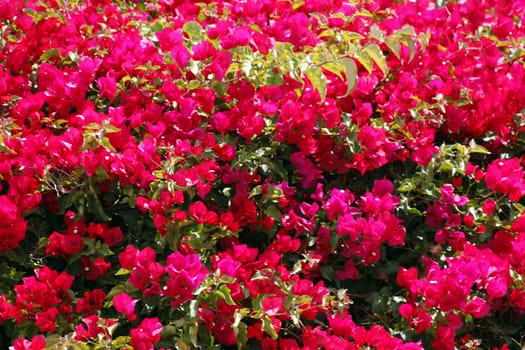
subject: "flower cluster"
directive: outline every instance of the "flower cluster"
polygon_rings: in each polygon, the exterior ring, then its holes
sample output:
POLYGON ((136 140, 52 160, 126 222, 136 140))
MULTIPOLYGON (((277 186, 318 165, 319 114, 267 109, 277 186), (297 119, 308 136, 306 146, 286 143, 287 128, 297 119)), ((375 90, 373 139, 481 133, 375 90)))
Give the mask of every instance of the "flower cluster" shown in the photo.
POLYGON ((523 151, 525 143, 524 1, 494 0, 467 1, 229 0, 220 1, 0 0, 0 324, 0 344, 9 344, 13 350, 54 348, 163 349, 213 348, 296 349, 434 349, 521 348, 525 310, 525 173, 523 151))

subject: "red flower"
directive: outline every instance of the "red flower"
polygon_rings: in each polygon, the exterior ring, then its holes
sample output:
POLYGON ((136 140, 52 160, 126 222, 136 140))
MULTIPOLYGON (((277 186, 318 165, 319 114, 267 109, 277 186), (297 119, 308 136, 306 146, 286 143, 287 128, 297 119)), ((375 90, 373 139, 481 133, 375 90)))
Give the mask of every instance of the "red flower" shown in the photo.
POLYGON ((82 263, 83 273, 89 281, 96 281, 105 274, 106 274, 111 267, 111 263, 107 262, 104 258, 98 257, 93 261, 88 257, 84 256, 81 260, 82 263))
POLYGON ((103 241, 110 247, 112 247, 117 245, 123 241, 124 237, 124 235, 120 227, 117 226, 112 228, 108 229, 103 232, 102 237, 103 241))
POLYGON ((75 309, 77 313, 91 313, 102 308, 103 303, 106 297, 106 293, 100 289, 95 289, 91 291, 84 292, 84 297, 78 299, 75 309))
POLYGON ((232 346, 236 344, 236 337, 233 329, 232 328, 231 323, 225 320, 216 320, 213 326, 212 331, 214 336, 220 344, 227 346, 232 346))
POLYGON ((437 326, 436 333, 432 346, 437 350, 451 350, 455 349, 454 344, 455 332, 452 328, 438 324, 437 326))
POLYGON ((36 313, 35 317, 36 321, 35 324, 39 327, 41 332, 54 332, 56 327, 56 318, 59 312, 57 308, 53 307, 48 310, 36 313))
POLYGON ((259 116, 250 114, 246 114, 241 118, 237 121, 236 128, 237 126, 237 131, 246 141, 248 143, 255 137, 261 134, 265 126, 264 119, 259 116))
POLYGON ((197 223, 202 224, 210 224, 214 225, 217 224, 218 218, 217 213, 212 211, 208 211, 204 203, 200 201, 197 201, 189 206, 189 214, 197 223))
POLYGON ((0 295, 0 324, 4 321, 14 316, 15 311, 16 313, 16 308, 10 303, 4 295, 0 295))
POLYGON ((484 201, 482 207, 482 212, 487 215, 492 215, 497 205, 495 201, 491 199, 488 199, 484 201))
POLYGON ((279 344, 279 348, 282 350, 299 350, 300 348, 296 340, 294 339, 280 339, 279 344))
POLYGON ((16 204, 11 201, 7 196, 0 196, 0 216, 2 219, 0 222, 0 251, 6 251, 11 250, 17 247, 22 239, 24 238, 27 225, 26 221, 19 217, 19 210, 16 204))
POLYGON ((199 61, 203 61, 214 56, 217 50, 208 40, 205 40, 200 42, 192 47, 193 54, 192 56, 193 60, 199 61))
POLYGON ((122 268, 125 269, 131 270, 136 264, 137 258, 137 256, 139 252, 134 246, 130 245, 128 245, 119 255, 119 261, 122 268))
POLYGON ((66 258, 75 254, 78 254, 84 247, 84 243, 79 235, 75 234, 71 234, 65 235, 57 232, 53 232, 49 237, 49 242, 45 248, 46 254, 62 256, 62 257, 66 258))
POLYGON ((345 261, 344 269, 342 270, 338 270, 336 271, 336 275, 338 279, 343 280, 350 279, 355 280, 359 278, 359 271, 356 267, 354 261, 350 260, 345 261))

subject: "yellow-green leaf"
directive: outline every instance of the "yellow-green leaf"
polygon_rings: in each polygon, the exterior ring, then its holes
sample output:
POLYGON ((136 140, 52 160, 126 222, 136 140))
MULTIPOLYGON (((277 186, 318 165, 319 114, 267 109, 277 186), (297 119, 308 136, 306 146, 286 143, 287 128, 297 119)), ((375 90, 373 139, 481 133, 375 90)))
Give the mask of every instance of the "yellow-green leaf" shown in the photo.
POLYGON ((343 67, 343 71, 346 77, 347 89, 346 94, 342 97, 345 97, 349 95, 355 88, 357 83, 357 75, 358 77, 357 67, 353 59, 349 58, 344 58, 339 61, 339 64, 343 67))
POLYGON ((262 327, 265 332, 273 339, 277 339, 278 337, 278 335, 273 326, 269 317, 264 317, 262 320, 262 327))
POLYGON ((375 24, 370 27, 370 35, 373 39, 374 38, 379 41, 383 41, 384 39, 384 34, 379 27, 375 24))
POLYGON ((407 38, 407 45, 409 49, 410 54, 409 61, 410 62, 412 61, 415 55, 415 43, 413 39, 411 38, 407 38))
POLYGON ((416 34, 415 31, 414 27, 409 25, 404 25, 401 29, 397 31, 398 33, 410 36, 415 37, 416 34))
POLYGON ((52 48, 42 53, 42 54, 39 59, 40 62, 47 61, 51 58, 56 57, 60 57, 60 51, 56 48, 52 48))
POLYGON ((230 290, 227 286, 223 285, 221 285, 216 292, 219 297, 223 300, 229 305, 235 305, 235 301, 232 299, 230 290))
POLYGON ((322 102, 325 100, 327 92, 327 80, 320 67, 315 66, 306 71, 306 75, 310 81, 314 89, 318 91, 322 102))
POLYGON ((390 35, 385 39, 385 43, 395 56, 399 59, 400 57, 401 45, 399 41, 399 38, 395 35, 390 35))
POLYGON ((161 32, 163 29, 163 24, 158 21, 154 22, 151 26, 152 33, 153 32, 161 32))
POLYGON ((477 144, 474 140, 471 140, 470 144, 469 142, 468 152, 471 153, 490 154, 492 153, 489 150, 482 146, 477 144))
POLYGON ((202 25, 195 21, 188 21, 190 22, 186 22, 183 26, 183 31, 189 35, 190 39, 190 41, 194 43, 202 41, 204 38, 202 25))
POLYGON ((352 41, 364 39, 364 36, 356 32, 344 32, 343 35, 343 39, 346 41, 352 41))
POLYGON ((377 44, 368 44, 364 49, 381 70, 385 76, 387 75, 388 71, 387 62, 386 64, 386 59, 380 48, 377 44))
POLYGON ((370 56, 366 51, 362 50, 360 50, 357 55, 357 58, 358 60, 368 72, 368 73, 372 73, 373 67, 373 62, 370 56))
POLYGON ((112 346, 118 349, 124 348, 128 348, 128 346, 131 340, 131 337, 127 336, 120 336, 118 337, 112 341, 112 346))
POLYGON ((342 65, 338 62, 327 62, 323 64, 322 63, 322 67, 328 71, 334 74, 341 79, 343 79, 344 78, 342 74, 344 69, 343 69, 342 65))

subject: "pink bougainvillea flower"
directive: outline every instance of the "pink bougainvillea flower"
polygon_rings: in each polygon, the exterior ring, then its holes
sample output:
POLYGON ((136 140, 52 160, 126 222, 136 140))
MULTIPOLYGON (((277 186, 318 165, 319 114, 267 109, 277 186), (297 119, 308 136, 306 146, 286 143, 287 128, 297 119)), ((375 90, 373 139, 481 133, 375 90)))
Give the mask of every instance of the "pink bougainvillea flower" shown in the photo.
POLYGON ((474 297, 470 302, 464 306, 462 311, 466 313, 471 315, 476 318, 480 318, 484 317, 489 313, 490 309, 490 308, 487 302, 479 297, 474 297))
POLYGON ((125 315, 126 318, 130 321, 136 320, 137 316, 134 311, 135 306, 139 299, 133 299, 126 293, 120 293, 113 298, 113 304, 116 310, 121 313, 125 315))
POLYGON ((525 193, 525 178, 524 180, 525 173, 518 159, 516 158, 512 158, 510 159, 499 159, 492 162, 488 167, 485 176, 485 183, 489 189, 505 194, 508 194, 511 201, 518 201, 525 193))
POLYGON ((100 339, 101 336, 106 339, 112 338, 108 331, 108 328, 113 326, 116 324, 116 320, 102 318, 95 314, 82 318, 82 323, 76 325, 74 335, 75 339, 86 342, 92 339, 100 339))
POLYGON ((296 168, 300 178, 302 186, 306 188, 309 188, 314 186, 318 180, 322 178, 322 173, 315 165, 311 160, 307 158, 305 154, 301 152, 297 152, 290 155, 290 160, 296 168))
POLYGON ((130 331, 131 339, 131 344, 135 349, 152 350, 154 349, 154 344, 161 340, 161 332, 163 328, 157 317, 153 318, 144 318, 141 323, 130 331))
POLYGON ((21 338, 15 339, 13 346, 8 347, 11 350, 44 350, 46 347, 46 341, 44 335, 36 335, 30 340, 25 339, 21 338))
POLYGON ((270 316, 274 316, 284 311, 284 303, 285 301, 283 296, 270 296, 272 297, 267 297, 261 300, 261 306, 265 313, 270 316))
POLYGON ((117 93, 117 85, 116 80, 113 76, 107 75, 109 76, 99 78, 97 82, 100 92, 100 97, 106 98, 111 102, 113 102, 117 93))
POLYGON ((22 239, 24 238, 27 225, 26 221, 21 218, 18 207, 6 196, 0 196, 0 216, 2 219, 0 222, 0 251, 4 251, 11 250, 17 247, 22 239))

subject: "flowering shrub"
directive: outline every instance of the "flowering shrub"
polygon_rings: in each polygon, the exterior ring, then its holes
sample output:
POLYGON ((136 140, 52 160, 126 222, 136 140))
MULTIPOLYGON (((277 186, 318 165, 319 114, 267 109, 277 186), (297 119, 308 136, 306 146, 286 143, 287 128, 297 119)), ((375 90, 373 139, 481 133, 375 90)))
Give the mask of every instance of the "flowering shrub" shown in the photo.
POLYGON ((523 151, 525 143, 525 28, 525 2, 520 0, 442 1, 243 0, 221 1, 0 0, 0 345, 14 349, 308 349, 521 349, 525 344, 525 176, 523 151))

